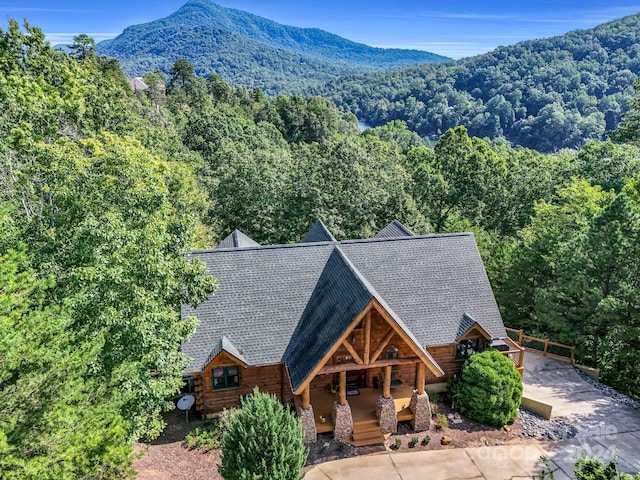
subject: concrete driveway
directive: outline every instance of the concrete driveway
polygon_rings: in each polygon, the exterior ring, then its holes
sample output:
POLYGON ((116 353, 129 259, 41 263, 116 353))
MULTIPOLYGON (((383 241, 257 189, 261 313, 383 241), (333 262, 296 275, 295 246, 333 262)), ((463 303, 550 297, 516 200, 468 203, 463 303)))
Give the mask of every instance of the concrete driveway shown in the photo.
POLYGON ((572 466, 576 459, 587 456, 606 462, 618 454, 618 465, 621 470, 630 473, 640 472, 640 412, 625 404, 620 400, 605 395, 591 384, 583 379, 572 365, 527 352, 525 358, 524 395, 552 405, 552 418, 561 417, 577 429, 577 438, 547 444, 545 448, 549 457, 565 473, 572 473, 572 466))
POLYGON ((525 359, 525 394, 553 405, 553 416, 560 416, 577 428, 578 434, 574 439, 552 442, 533 442, 511 445, 488 447, 451 449, 410 453, 387 453, 363 457, 358 457, 321 464, 307 473, 306 480, 354 480, 382 478, 392 480, 407 480, 428 478, 432 480, 457 480, 462 479, 507 480, 530 479, 542 469, 541 455, 548 456, 557 480, 573 479, 573 466, 576 460, 586 456, 607 462, 617 455, 620 470, 632 473, 640 472, 640 412, 619 401, 605 395, 583 379, 571 365, 527 352, 525 359))

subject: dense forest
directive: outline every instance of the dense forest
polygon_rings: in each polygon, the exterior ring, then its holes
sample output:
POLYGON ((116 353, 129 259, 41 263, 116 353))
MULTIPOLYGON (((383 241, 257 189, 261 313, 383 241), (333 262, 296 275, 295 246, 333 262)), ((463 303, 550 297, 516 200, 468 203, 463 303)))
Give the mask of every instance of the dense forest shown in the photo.
POLYGON ((98 43, 98 52, 118 59, 124 72, 131 76, 141 75, 158 68, 168 74, 173 63, 180 58, 189 59, 198 75, 203 77, 215 72, 229 83, 247 88, 259 87, 267 94, 303 92, 312 85, 320 85, 343 75, 409 65, 451 60, 426 51, 377 48, 351 41, 317 28, 301 28, 283 25, 268 19, 235 9, 221 7, 207 0, 189 0, 185 5, 168 17, 144 24, 129 27, 117 38, 98 43))
POLYGON ((381 126, 393 120, 404 120, 410 129, 421 135, 436 138, 450 128, 465 124, 471 135, 491 139, 505 137, 512 143, 545 152, 581 147, 588 139, 604 139, 605 132, 615 129, 631 95, 634 80, 640 72, 640 15, 633 15, 589 30, 575 31, 558 37, 522 42, 512 46, 500 47, 489 53, 447 64, 424 65, 380 72, 342 77, 313 92, 329 98, 371 126, 381 126))
POLYGON ((396 217, 417 233, 474 231, 506 324, 577 346, 578 360, 600 367, 603 380, 624 392, 640 398, 640 353, 635 347, 640 331, 640 82, 636 81, 636 97, 612 141, 588 141, 583 148, 546 155, 499 140, 489 141, 474 137, 463 125, 445 131, 433 148, 400 120, 359 132, 357 119, 322 97, 265 96, 262 90, 230 87, 220 76, 197 77, 189 60, 176 60, 168 77, 158 70, 145 75, 148 92, 134 94, 115 60, 97 54, 91 38, 79 36, 68 54, 51 48, 38 28, 12 22, 0 35, 0 391, 0 474, 7 479, 112 478, 129 474, 134 440, 158 435, 162 427, 161 412, 173 405, 167 400, 179 390, 184 359, 178 347, 194 328, 193 319, 180 319, 181 303, 197 304, 217 288, 200 263, 188 259, 190 249, 211 247, 237 227, 260 243, 298 242, 315 218, 321 217, 337 238, 367 238, 396 217))

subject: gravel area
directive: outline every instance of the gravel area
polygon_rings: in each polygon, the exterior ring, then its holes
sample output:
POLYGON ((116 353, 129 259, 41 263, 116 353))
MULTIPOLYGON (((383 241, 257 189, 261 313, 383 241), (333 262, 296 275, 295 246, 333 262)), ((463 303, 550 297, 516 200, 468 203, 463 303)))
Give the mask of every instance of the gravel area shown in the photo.
POLYGON ((518 421, 520 426, 520 435, 525 438, 532 438, 542 440, 558 440, 574 438, 577 434, 577 429, 561 418, 556 418, 548 420, 528 410, 521 407, 519 410, 519 417, 518 421))
POLYGON ((618 402, 626 405, 637 410, 640 410, 640 403, 637 401, 617 391, 613 388, 609 386, 603 384, 593 379, 577 368, 576 370, 580 377, 604 395, 613 399, 618 402))

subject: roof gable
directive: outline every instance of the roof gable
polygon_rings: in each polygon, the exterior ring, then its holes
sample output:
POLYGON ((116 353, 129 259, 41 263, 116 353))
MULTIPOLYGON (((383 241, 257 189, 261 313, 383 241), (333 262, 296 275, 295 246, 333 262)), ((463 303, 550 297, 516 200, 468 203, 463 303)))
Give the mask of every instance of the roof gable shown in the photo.
POLYGON ((465 312, 462 317, 458 330, 457 334, 456 341, 460 341, 468 334, 475 329, 481 333, 486 339, 491 340, 491 336, 475 319, 465 312))
POLYGON ((425 362, 436 376, 440 376, 444 373, 434 360, 401 320, 377 293, 371 285, 344 255, 340 248, 336 247, 329 258, 320 278, 283 357, 288 367, 293 391, 296 392, 303 384, 307 382, 315 371, 323 366, 329 356, 355 327, 370 308, 375 307, 380 312, 390 325, 425 362))
POLYGON ((376 239, 381 238, 385 238, 406 237, 415 236, 413 232, 412 232, 400 222, 398 220, 394 220, 386 226, 376 234, 373 238, 376 239))
POLYGON ((331 242, 335 242, 337 241, 325 225, 319 218, 316 221, 307 233, 303 238, 300 243, 304 243, 331 242))
POLYGON ((216 248, 220 249, 225 248, 234 248, 255 247, 260 245, 252 239, 237 229, 236 229, 218 244, 216 248))
POLYGON ((374 296, 369 286, 357 273, 337 246, 330 255, 288 345, 283 357, 288 367, 293 390, 295 391, 332 347, 340 336, 348 332, 350 326, 374 296))
POLYGON ((205 363, 202 367, 203 369, 222 355, 227 354, 226 356, 231 358, 236 363, 241 364, 246 366, 247 364, 246 358, 244 356, 231 342, 226 336, 222 336, 222 337, 216 346, 209 355, 205 363))

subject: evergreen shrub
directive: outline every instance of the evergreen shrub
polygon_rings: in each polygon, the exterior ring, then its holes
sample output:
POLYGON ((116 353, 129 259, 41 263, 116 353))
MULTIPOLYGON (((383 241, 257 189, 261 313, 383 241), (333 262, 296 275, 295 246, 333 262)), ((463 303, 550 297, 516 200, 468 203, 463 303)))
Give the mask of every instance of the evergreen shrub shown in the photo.
POLYGON ((233 413, 222 438, 222 460, 219 470, 225 480, 247 480, 251 479, 272 480, 298 480, 307 457, 308 451, 303 442, 304 437, 300 420, 273 396, 262 392, 255 388, 252 395, 242 401, 242 407, 233 413))
POLYGON ((450 382, 450 389, 457 400, 457 407, 462 414, 475 421, 488 425, 498 427, 514 421, 517 417, 523 389, 522 384, 522 379, 513 362, 496 350, 485 350, 470 357, 463 366, 460 375, 450 382))

